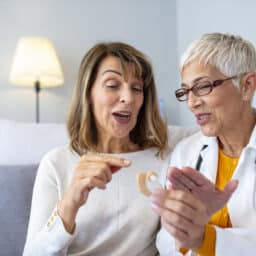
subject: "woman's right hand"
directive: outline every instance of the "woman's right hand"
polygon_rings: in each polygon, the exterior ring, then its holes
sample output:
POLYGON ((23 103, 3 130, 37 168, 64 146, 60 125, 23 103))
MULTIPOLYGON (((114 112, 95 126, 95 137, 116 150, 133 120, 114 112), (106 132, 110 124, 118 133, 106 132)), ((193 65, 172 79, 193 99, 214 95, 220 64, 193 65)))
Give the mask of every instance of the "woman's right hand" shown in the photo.
POLYGON ((123 167, 128 167, 131 163, 129 160, 122 158, 104 155, 94 154, 84 154, 81 158, 75 170, 75 173, 69 188, 66 192, 61 200, 58 205, 58 213, 62 220, 65 227, 68 232, 72 234, 74 232, 76 215, 80 207, 86 203, 88 196, 90 191, 95 188, 104 189, 106 188, 106 184, 110 182, 112 178, 112 174, 119 170, 123 167))

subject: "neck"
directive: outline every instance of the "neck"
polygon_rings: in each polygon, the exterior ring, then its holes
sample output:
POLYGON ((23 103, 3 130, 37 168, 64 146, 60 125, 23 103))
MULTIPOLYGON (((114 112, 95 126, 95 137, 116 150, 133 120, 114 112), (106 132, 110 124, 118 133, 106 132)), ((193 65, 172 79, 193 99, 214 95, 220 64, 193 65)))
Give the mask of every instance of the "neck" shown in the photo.
POLYGON ((132 143, 129 137, 127 138, 113 138, 104 136, 104 137, 99 138, 99 142, 97 146, 97 152, 104 153, 125 153, 137 151, 139 150, 139 146, 136 144, 132 143))
POLYGON ((255 125, 255 115, 252 110, 240 116, 238 121, 227 131, 218 136, 219 145, 220 147, 226 155, 233 157, 239 157, 244 147, 248 144, 250 137, 255 125))

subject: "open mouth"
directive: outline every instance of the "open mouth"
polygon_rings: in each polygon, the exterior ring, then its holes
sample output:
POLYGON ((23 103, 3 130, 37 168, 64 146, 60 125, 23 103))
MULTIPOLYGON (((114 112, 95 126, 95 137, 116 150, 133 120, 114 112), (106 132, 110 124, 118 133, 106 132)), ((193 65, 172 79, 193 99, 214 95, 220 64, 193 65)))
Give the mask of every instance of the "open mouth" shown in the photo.
POLYGON ((197 122, 199 125, 203 125, 207 123, 210 119, 210 114, 208 113, 204 113, 206 114, 197 114, 196 116, 197 122))
POLYGON ((113 112, 112 114, 117 122, 121 124, 125 124, 129 122, 131 118, 131 112, 125 111, 116 111, 118 112, 113 112))
POLYGON ((130 112, 115 112, 112 114, 118 117, 127 118, 128 118, 132 115, 131 114, 130 112))

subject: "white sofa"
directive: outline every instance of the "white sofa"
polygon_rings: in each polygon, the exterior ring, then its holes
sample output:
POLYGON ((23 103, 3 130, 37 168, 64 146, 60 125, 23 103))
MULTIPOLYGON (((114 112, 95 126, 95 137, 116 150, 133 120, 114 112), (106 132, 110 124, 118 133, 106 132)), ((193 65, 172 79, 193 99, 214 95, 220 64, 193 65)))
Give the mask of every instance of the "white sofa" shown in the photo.
POLYGON ((38 165, 43 155, 51 149, 57 146, 63 145, 68 143, 68 138, 65 126, 64 124, 46 124, 22 123, 5 120, 0 120, 0 187, 1 191, 0 202, 0 240, 1 256, 14 256, 22 255, 23 248, 25 243, 27 227, 29 216, 32 192, 35 177, 38 165))

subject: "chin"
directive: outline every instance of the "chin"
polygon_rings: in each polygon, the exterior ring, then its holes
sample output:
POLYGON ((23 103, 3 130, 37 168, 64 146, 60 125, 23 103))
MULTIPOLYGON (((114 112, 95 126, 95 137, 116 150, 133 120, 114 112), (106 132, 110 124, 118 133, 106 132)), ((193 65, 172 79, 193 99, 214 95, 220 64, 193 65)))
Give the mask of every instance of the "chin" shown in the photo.
POLYGON ((129 135, 135 126, 131 125, 126 125, 128 126, 115 127, 112 131, 112 132, 115 137, 119 137, 120 138, 129 136, 129 135))
POLYGON ((116 129, 118 130, 114 130, 112 134, 114 136, 112 137, 121 138, 125 138, 129 136, 130 132, 130 130, 126 129, 127 130, 121 129, 122 130, 116 129))
POLYGON ((208 126, 201 126, 200 129, 204 136, 210 137, 214 137, 218 136, 218 133, 216 127, 208 126))

